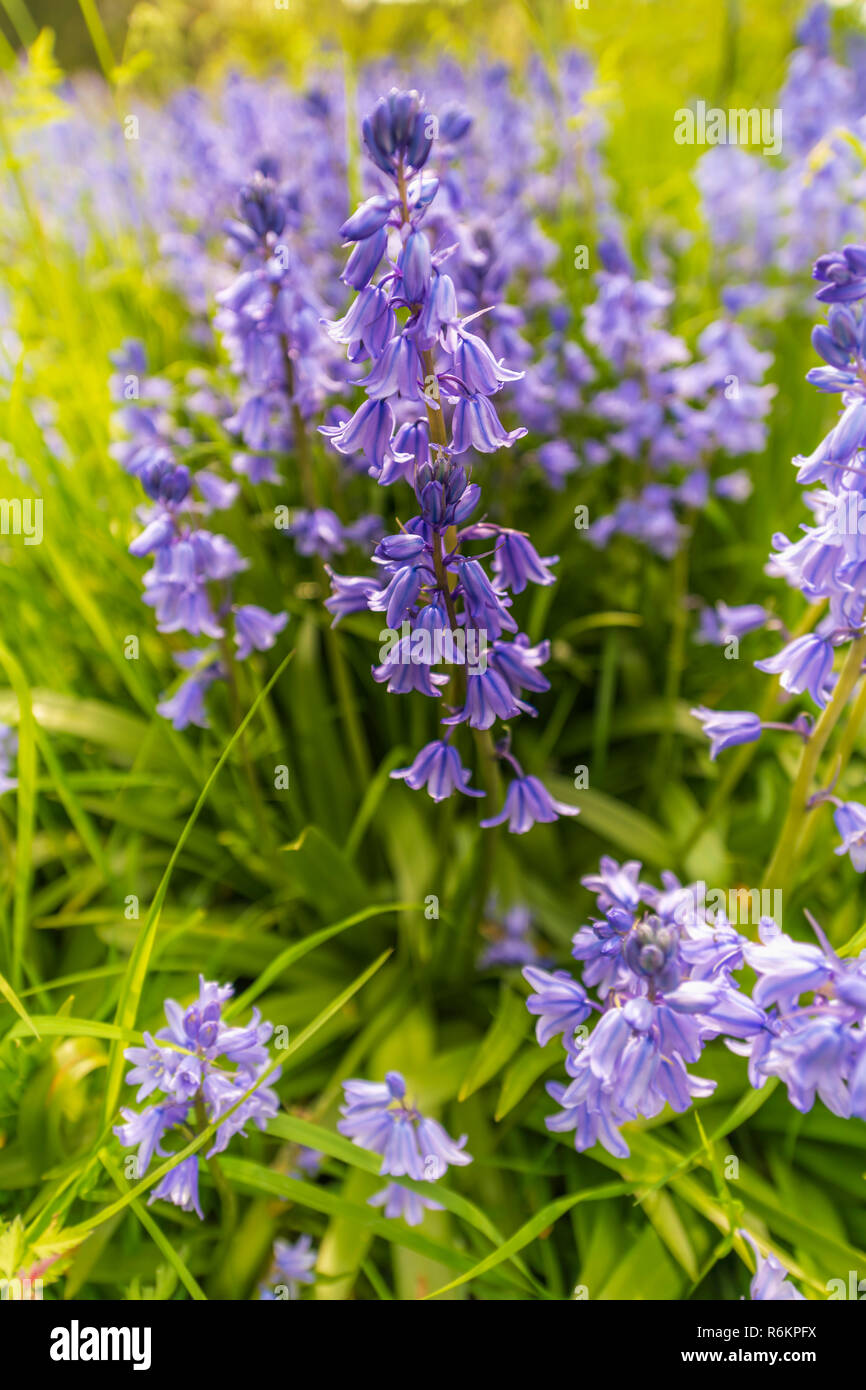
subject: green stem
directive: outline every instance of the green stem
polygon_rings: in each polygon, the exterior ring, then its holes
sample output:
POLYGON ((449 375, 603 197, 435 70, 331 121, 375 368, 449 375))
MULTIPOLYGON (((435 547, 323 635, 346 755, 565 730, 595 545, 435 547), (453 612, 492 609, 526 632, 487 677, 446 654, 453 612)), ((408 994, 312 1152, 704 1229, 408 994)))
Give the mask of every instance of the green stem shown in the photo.
POLYGON ((786 890, 808 809, 808 804, 821 756, 833 731, 847 704, 859 678, 866 654, 866 635, 854 641, 843 666, 832 698, 823 711, 802 753, 799 768, 792 788, 787 812, 774 853, 767 867, 762 886, 786 890))

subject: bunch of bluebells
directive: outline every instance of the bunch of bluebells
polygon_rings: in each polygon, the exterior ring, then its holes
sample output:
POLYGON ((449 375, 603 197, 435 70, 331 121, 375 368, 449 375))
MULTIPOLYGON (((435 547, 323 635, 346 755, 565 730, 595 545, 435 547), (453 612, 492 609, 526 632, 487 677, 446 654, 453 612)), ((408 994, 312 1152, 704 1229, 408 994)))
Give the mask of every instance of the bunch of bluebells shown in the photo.
MULTIPOLYGON (((862 302, 866 297, 866 247, 852 244, 818 257, 812 275, 822 285, 816 297, 829 306, 826 322, 814 327, 811 342, 826 364, 809 370, 806 378, 822 392, 840 395, 843 410, 836 424, 809 456, 796 456, 797 479, 805 488, 810 521, 801 525, 801 537, 793 541, 777 532, 767 572, 800 590, 809 604, 826 603, 827 612, 811 631, 788 640, 778 653, 755 663, 759 670, 778 676, 782 689, 793 695, 807 695, 818 710, 825 710, 840 680, 836 652, 862 639, 866 615, 866 470, 862 465, 866 438, 866 318, 862 302)), ((813 723, 805 713, 789 724, 764 723, 750 711, 715 711, 695 710, 712 742, 712 757, 726 747, 757 741, 763 728, 791 729, 809 739, 813 723)), ((866 869, 866 808, 858 802, 841 800, 830 789, 816 794, 810 804, 829 801, 835 805, 835 820, 843 843, 836 852, 849 855, 858 873, 866 869)))
POLYGON ((814 921, 817 943, 796 941, 783 932, 771 918, 761 919, 758 942, 745 944, 743 955, 758 977, 752 994, 756 1004, 766 1011, 767 1023, 761 1034, 730 1046, 749 1058, 750 1083, 759 1089, 770 1076, 783 1080, 793 1107, 806 1114, 818 1097, 831 1112, 844 1118, 866 1118, 866 952, 850 958, 840 958, 814 921))
POLYGON ((254 650, 270 650, 288 620, 285 613, 274 614, 257 605, 237 603, 234 588, 236 577, 248 568, 248 562, 228 538, 201 525, 213 513, 233 506, 239 488, 205 467, 193 473, 177 456, 193 441, 189 427, 178 425, 171 409, 173 398, 170 382, 148 375, 143 345, 132 340, 111 357, 116 370, 111 380, 112 395, 121 404, 115 418, 126 437, 111 447, 114 456, 141 485, 148 502, 138 512, 144 528, 128 547, 132 555, 151 559, 151 568, 144 574, 144 602, 155 611, 158 632, 169 634, 182 633, 203 644, 177 651, 174 659, 185 675, 175 692, 161 700, 156 709, 179 730, 191 725, 207 727, 206 696, 214 682, 228 678, 230 661, 247 659, 254 650))
POLYGON ((281 1290, 286 1289, 285 1297, 291 1300, 299 1299, 301 1285, 311 1285, 315 1283, 314 1271, 318 1253, 312 1246, 310 1235, 303 1235, 294 1243, 279 1239, 274 1243, 270 1283, 260 1285, 259 1296, 261 1301, 281 1301, 284 1296, 281 1290))
POLYGON ((856 235, 862 224, 861 210, 866 178, 856 145, 863 135, 866 101, 861 69, 839 63, 831 52, 830 8, 824 2, 812 6, 797 31, 798 45, 790 57, 786 81, 777 101, 782 138, 780 157, 768 159, 760 146, 748 149, 733 144, 719 145, 702 156, 695 168, 707 226, 726 285, 725 300, 731 312, 758 306, 766 314, 786 315, 797 288, 800 267, 817 242, 832 246, 856 235))
POLYGON ((561 1034, 569 1083, 549 1082, 547 1090, 562 1109, 546 1121, 551 1131, 575 1131, 575 1147, 583 1152, 598 1142, 616 1157, 627 1157, 630 1151, 621 1131, 623 1124, 659 1114, 667 1104, 678 1113, 714 1091, 715 1083, 690 1073, 686 1067, 698 1061, 706 1042, 719 1036, 745 1040, 762 1037, 767 1027, 763 1011, 739 989, 731 975, 743 965, 746 943, 721 913, 710 914, 697 888, 684 888, 672 874, 664 873, 661 891, 641 880, 639 862, 619 863, 604 857, 599 873, 581 880, 597 897, 598 914, 573 937, 573 956, 582 963, 582 983, 566 970, 547 971, 530 965, 522 972, 533 990, 526 1007, 537 1017, 536 1034, 541 1047, 561 1034))
POLYGON ((519 967, 531 964, 543 964, 542 957, 533 939, 532 930, 533 914, 526 905, 517 903, 509 906, 503 913, 494 898, 488 905, 487 911, 492 920, 484 930, 492 938, 479 957, 478 968, 482 970, 519 967))
POLYGON ((665 313, 674 297, 670 288, 638 277, 618 241, 609 236, 599 245, 604 267, 597 277, 598 298, 584 311, 584 335, 617 378, 615 385, 593 395, 592 411, 606 427, 605 437, 593 441, 586 458, 594 467, 618 455, 639 466, 642 481, 638 491, 592 524, 586 534, 597 547, 606 546, 614 534, 630 535, 664 558, 671 558, 689 536, 688 516, 704 507, 711 495, 742 502, 751 492, 748 476, 740 469, 713 480, 708 461, 714 455, 737 457, 761 450, 765 440, 765 420, 775 388, 760 384, 772 357, 753 348, 741 326, 724 319, 710 324, 698 338, 699 357, 692 361, 684 341, 665 328, 665 313))
MULTIPOLYGON (((407 1098, 407 1083, 399 1072, 389 1071, 381 1083, 353 1080, 343 1082, 345 1104, 340 1107, 339 1131, 360 1147, 382 1155, 380 1174, 434 1183, 444 1176, 449 1166, 464 1166, 471 1162, 471 1155, 465 1152, 466 1135, 454 1142, 438 1121, 424 1116, 407 1098)), ((442 1210, 441 1205, 431 1198, 392 1182, 368 1200, 371 1205, 384 1208, 385 1217, 404 1216, 410 1226, 422 1222, 425 1209, 442 1210)))
MULTIPOLYGON (((331 571, 331 596, 325 601, 335 620, 364 609, 384 613, 391 640, 372 676, 393 694, 416 692, 438 701, 446 691, 445 736, 426 745, 410 766, 391 773, 439 801, 455 792, 481 797, 452 740, 456 727, 465 723, 480 735, 535 708, 524 698, 550 688, 541 668, 549 657, 549 642, 532 645, 511 613, 512 599, 531 584, 552 585, 554 557, 540 558, 526 534, 477 518, 482 489, 470 479, 472 455, 509 447, 527 431, 504 428, 492 399, 514 376, 459 312, 454 280, 445 268, 455 247, 432 242, 425 227, 439 179, 423 170, 432 149, 432 120, 417 92, 395 90, 378 102, 363 126, 366 151, 382 177, 382 191, 368 198, 343 225, 342 234, 353 247, 342 278, 358 292, 345 317, 327 324, 332 338, 346 345, 350 362, 367 367, 361 382, 366 398, 353 414, 321 429, 340 453, 361 453, 380 485, 409 482, 419 511, 378 542, 372 556, 381 577, 347 576, 331 571), (436 668, 444 662, 455 666, 453 680, 436 668)), ((507 821, 516 834, 575 810, 555 801, 536 777, 527 776, 511 754, 507 731, 496 748, 514 772, 501 813, 481 821, 486 827, 507 821)))
MULTIPOLYGON (((164 1158, 186 1145, 196 1132, 225 1116, 217 1129, 207 1158, 224 1151, 235 1134, 246 1135, 245 1126, 254 1122, 261 1130, 279 1109, 278 1097, 272 1087, 258 1083, 271 1064, 266 1045, 273 1025, 261 1022, 259 1010, 254 1009, 251 1022, 242 1028, 229 1025, 222 1019, 222 1009, 233 993, 233 986, 207 982, 200 976, 198 999, 186 1009, 170 998, 164 1004, 167 1025, 154 1036, 144 1033, 145 1046, 127 1048, 124 1054, 133 1067, 126 1077, 127 1084, 138 1087, 136 1101, 154 1098, 139 1112, 122 1107, 123 1123, 114 1130, 123 1146, 137 1148, 137 1177, 144 1177, 154 1155, 164 1158), (167 1152, 162 1145, 172 1139, 175 1146, 167 1152), (243 1096, 255 1085, 256 1089, 244 1101, 243 1096)), ((193 1154, 174 1166, 152 1192, 148 1200, 165 1199, 203 1218, 198 1195, 198 1154, 193 1154)), ((281 1071, 270 1070, 269 1079, 276 1082, 281 1071)))

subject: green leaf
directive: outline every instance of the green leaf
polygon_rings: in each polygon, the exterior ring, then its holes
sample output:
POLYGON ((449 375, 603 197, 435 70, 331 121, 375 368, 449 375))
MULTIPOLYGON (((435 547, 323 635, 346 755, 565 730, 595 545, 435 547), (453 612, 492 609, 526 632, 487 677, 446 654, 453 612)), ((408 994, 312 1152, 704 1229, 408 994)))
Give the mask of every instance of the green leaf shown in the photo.
POLYGON ((346 852, 336 846, 317 825, 307 826, 296 841, 283 848, 288 855, 288 868, 302 895, 323 917, 339 917, 366 900, 369 895, 367 889, 346 852))
POLYGON ((143 1035, 135 1030, 122 1028, 115 1024, 61 1015, 32 1015, 12 1026, 5 1037, 12 1038, 27 1037, 33 1030, 41 1037, 89 1037, 126 1044, 143 1044, 143 1035))
POLYGON ((490 1272, 511 1256, 523 1249, 557 1221, 564 1214, 580 1203, 603 1200, 630 1192, 629 1183, 611 1183, 557 1199, 543 1208, 495 1251, 458 1278, 428 1296, 434 1298, 452 1289, 490 1272))
POLYGON ((31 1033, 38 1039, 40 1035, 36 1026, 22 1004, 18 996, 4 976, 0 972, 0 992, 15 1011, 31 1033))

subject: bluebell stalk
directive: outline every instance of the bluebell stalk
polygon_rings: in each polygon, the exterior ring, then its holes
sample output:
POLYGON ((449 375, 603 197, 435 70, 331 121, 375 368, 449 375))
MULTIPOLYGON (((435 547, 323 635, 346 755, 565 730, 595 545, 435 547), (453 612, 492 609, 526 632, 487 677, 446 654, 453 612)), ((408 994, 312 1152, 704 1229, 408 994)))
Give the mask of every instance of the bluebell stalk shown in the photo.
MULTIPOLYGON (((266 1044, 272 1033, 272 1024, 260 1022, 260 1012, 254 1008, 252 1021, 244 1027, 229 1026, 222 1020, 222 1008, 234 992, 233 986, 207 982, 200 976, 198 999, 186 1009, 170 998, 165 1001, 166 1026, 154 1035, 144 1033, 144 1047, 128 1047, 123 1055, 134 1065, 126 1078, 127 1084, 138 1087, 137 1102, 156 1096, 141 1112, 122 1107, 123 1123, 113 1130, 123 1146, 137 1148, 137 1178, 144 1177, 154 1155, 168 1157, 163 1145, 172 1136, 181 1149, 193 1133, 226 1116, 217 1129, 208 1159, 224 1150, 235 1135, 244 1133, 250 1121, 262 1129, 279 1108, 279 1101, 271 1086, 259 1085, 242 1104, 236 1105, 270 1065, 266 1044)), ((203 1218, 198 1191, 198 1154, 193 1154, 174 1166, 151 1193, 149 1202, 162 1198, 203 1218)), ((281 1071, 271 1071, 269 1081, 276 1082, 281 1071)))
POLYGON ((586 537, 601 548, 616 534, 630 535, 667 560, 683 548, 690 531, 688 518, 706 505, 712 495, 742 502, 752 490, 749 476, 740 469, 713 480, 706 460, 715 453, 735 457, 759 451, 767 438, 763 420, 776 388, 761 384, 772 357, 753 348, 741 326, 723 318, 707 326, 697 342, 699 356, 693 361, 685 342, 668 331, 663 318, 674 297, 670 288, 638 277, 618 240, 608 235, 599 246, 604 268, 597 276, 598 296, 585 312, 584 335, 617 377, 612 387, 595 392, 590 408, 606 425, 605 439, 592 441, 591 463, 596 466, 619 455, 641 465, 640 490, 618 502, 612 511, 592 523, 586 537))
MULTIPOLYGON (((540 558, 526 534, 474 518, 481 501, 481 489, 470 477, 470 451, 492 453, 524 436, 526 430, 504 428, 491 400, 507 382, 518 379, 460 314, 455 283, 444 267, 456 248, 431 244, 425 225, 439 188, 438 178, 423 171, 433 146, 433 122, 417 93, 395 91, 378 102, 363 128, 367 155, 386 178, 383 191, 368 198, 343 225, 342 234, 353 247, 343 277, 358 293, 344 318, 327 324, 332 338, 346 345, 351 363, 370 365, 361 381, 367 398, 353 413, 320 428, 340 453, 364 456, 371 475, 382 485, 410 481, 419 511, 380 541, 373 554, 381 579, 331 574, 332 592, 326 603, 335 620, 362 609, 384 613, 388 629, 404 631, 372 674, 393 693, 417 692, 438 701, 449 686, 444 736, 423 748, 411 765, 391 773, 415 789, 425 786, 435 801, 459 792, 480 797, 452 741, 454 728, 467 722, 479 741, 481 775, 488 795, 496 785, 491 775, 494 753, 507 754, 507 730, 494 748, 490 729, 534 710, 524 697, 550 688, 540 669, 550 655, 547 641, 532 647, 511 613, 512 599, 530 584, 551 585, 554 557, 540 558), (437 670, 446 637, 455 662, 454 679, 437 670), (422 634, 434 639, 431 656, 413 639, 422 634), (481 560, 490 556, 492 579, 481 560)), ((501 814, 481 822, 489 826, 507 819, 513 832, 576 810, 554 801, 535 778, 524 778, 519 769, 501 814)))
POLYGON ((312 1246, 310 1235, 303 1235, 294 1244, 280 1238, 274 1244, 270 1284, 260 1285, 259 1296, 261 1301, 277 1301, 276 1289, 283 1285, 287 1288, 289 1300, 299 1299, 299 1285, 311 1285, 315 1283, 315 1264, 319 1253, 312 1246))
POLYGON ((227 680, 233 690, 233 662, 246 660, 254 650, 265 651, 271 649, 288 620, 286 613, 273 614, 255 604, 238 604, 234 590, 236 578, 248 568, 248 562, 225 536, 201 526, 201 518, 234 505, 239 489, 205 468, 192 473, 176 456, 192 442, 188 429, 177 424, 171 411, 172 395, 168 382, 147 376, 143 345, 133 341, 112 357, 117 373, 111 383, 116 398, 123 400, 124 383, 135 382, 138 394, 117 413, 127 437, 111 450, 128 472, 138 479, 150 504, 140 514, 145 527, 129 546, 130 554, 151 559, 151 568, 144 574, 144 602, 155 611, 158 631, 167 634, 183 633, 206 644, 176 651, 175 662, 187 674, 175 693, 160 700, 156 710, 180 731, 190 725, 207 726, 206 695, 215 681, 227 680))
POLYGON ((813 328, 812 344, 827 364, 810 370, 806 378, 821 391, 841 395, 843 411, 836 425, 811 454, 794 458, 798 481, 804 485, 811 516, 797 541, 777 533, 768 571, 800 590, 811 605, 826 604, 827 610, 813 630, 791 638, 778 653, 755 663, 758 669, 778 676, 781 687, 792 695, 807 695, 820 714, 814 724, 801 714, 790 724, 762 724, 758 716, 742 711, 695 711, 712 740, 712 756, 723 748, 759 739, 762 728, 791 728, 804 736, 805 745, 776 847, 764 879, 775 888, 784 888, 794 862, 800 859, 813 831, 819 805, 829 798, 837 803, 836 819, 843 843, 859 873, 866 869, 861 853, 856 804, 813 794, 821 757, 837 725, 847 714, 845 730, 834 765, 834 786, 842 775, 866 710, 866 681, 860 682, 866 658, 866 524, 866 472, 862 462, 866 436, 866 314, 861 303, 866 297, 866 247, 850 245, 817 258, 812 276, 823 285, 817 298, 830 305, 827 321, 813 328), (859 682, 860 692, 849 710, 859 682))

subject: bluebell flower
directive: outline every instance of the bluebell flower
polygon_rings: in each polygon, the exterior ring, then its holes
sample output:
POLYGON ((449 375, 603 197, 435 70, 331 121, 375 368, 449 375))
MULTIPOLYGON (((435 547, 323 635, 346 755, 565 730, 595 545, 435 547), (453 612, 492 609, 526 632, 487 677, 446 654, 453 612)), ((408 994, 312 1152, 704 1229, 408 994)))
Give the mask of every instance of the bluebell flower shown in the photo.
MULTIPOLYGON (((603 255, 604 269, 596 276, 597 298, 584 311, 584 334, 616 378, 613 388, 596 392, 590 409, 606 424, 605 449, 639 461, 657 477, 634 497, 623 498, 611 512, 597 519, 586 533, 591 543, 604 548, 616 534, 630 535, 667 560, 679 550, 691 528, 681 512, 702 509, 710 494, 710 478, 703 461, 716 452, 736 456, 761 450, 766 436, 764 422, 775 388, 760 384, 772 358, 753 349, 741 327, 725 319, 711 323, 700 336, 694 360, 684 342, 666 330, 664 317, 673 296, 669 286, 638 279, 629 260, 618 251, 603 255), (662 483, 659 476, 676 469, 677 484, 662 483), (738 390, 727 390, 733 378, 738 390)), ((608 250, 617 244, 613 239, 604 243, 608 250)))
POLYGON ((140 1113, 135 1112, 128 1108, 121 1108, 120 1113, 126 1123, 114 1129, 124 1147, 137 1148, 137 1169, 139 1176, 144 1175, 154 1154, 167 1156, 161 1146, 163 1137, 187 1115, 188 1106, 184 1103, 168 1101, 160 1104, 153 1104, 140 1113))
MULTIPOLYGON (((464 1166, 473 1160, 465 1151, 466 1135, 455 1142, 437 1121, 425 1116, 406 1100, 407 1089, 405 1080, 399 1072, 387 1072, 383 1084, 352 1080, 343 1083, 345 1103, 340 1107, 342 1118, 338 1123, 339 1131, 361 1147, 383 1156, 380 1174, 398 1177, 405 1176, 417 1181, 435 1182, 443 1176, 449 1166, 464 1166)), ((418 1205, 397 1198, 390 1183, 385 1191, 370 1201, 375 1205, 386 1203, 386 1215, 398 1213, 418 1216, 418 1205)))
POLYGON ((507 681, 516 696, 523 690, 542 692, 550 689, 550 682, 539 669, 548 659, 550 651, 549 642, 545 641, 532 648, 525 634, 518 634, 513 641, 509 642, 498 639, 491 644, 487 656, 488 663, 507 681))
POLYGON ((580 462, 572 447, 565 440, 549 440, 538 449, 538 461, 550 486, 558 491, 562 490, 566 479, 579 468, 580 462))
MULTIPOLYGON (((531 934, 532 914, 529 908, 521 904, 514 904, 501 914, 501 919, 484 926, 484 934, 491 937, 490 944, 485 947, 478 960, 478 969, 509 968, 543 964, 542 959, 531 934)), ((492 915, 496 912, 495 899, 488 907, 488 912, 492 915)))
POLYGON ((347 262, 341 277, 344 283, 357 290, 365 289, 387 251, 387 228, 383 225, 369 237, 357 242, 347 262))
POLYGON ((521 426, 509 431, 504 428, 494 407, 486 396, 477 395, 459 399, 455 407, 452 428, 451 450, 453 454, 459 455, 472 448, 482 453, 492 453, 503 447, 510 447, 515 442, 526 435, 527 430, 521 426))
POLYGON ((597 896, 598 909, 606 914, 614 906, 632 913, 641 901, 653 901, 648 895, 654 891, 640 880, 641 864, 638 860, 626 861, 621 865, 609 856, 602 856, 598 874, 586 875, 581 878, 581 883, 597 896))
POLYGON ((368 1199, 369 1205, 376 1207, 384 1207, 384 1215, 390 1219, 404 1218, 409 1226, 415 1226, 422 1223, 426 1210, 442 1211, 444 1206, 427 1195, 415 1192, 397 1183, 389 1183, 379 1192, 368 1199))
POLYGON ((558 557, 539 557, 527 536, 517 531, 500 529, 492 565, 493 571, 502 586, 509 589, 515 594, 522 593, 529 582, 545 585, 555 583, 555 577, 547 567, 558 561, 558 557))
POLYGON ((296 1169, 308 1176, 316 1176, 322 1164, 324 1156, 320 1151, 312 1149, 307 1146, 301 1145, 296 1152, 294 1161, 296 1169))
POLYGON ((416 229, 409 234, 401 252, 399 262, 403 293, 408 304, 412 305, 423 301, 430 284, 432 272, 432 261, 429 242, 424 232, 416 229))
POLYGON ((340 229, 340 234, 345 240, 356 241, 366 239, 382 228, 390 218, 392 212, 397 205, 397 199, 383 195, 375 195, 359 205, 355 212, 344 222, 340 229))
POLYGON ((756 604, 730 606, 723 601, 718 601, 714 607, 706 607, 701 610, 699 631, 694 638, 695 642, 723 645, 733 638, 739 638, 764 626, 768 620, 769 614, 763 606, 756 604))
POLYGON ((149 1194, 148 1205, 159 1199, 171 1202, 182 1210, 195 1213, 200 1219, 204 1219, 199 1201, 198 1186, 198 1156, 194 1154, 184 1159, 167 1173, 155 1189, 149 1194))
POLYGON ((394 427, 393 411, 387 399, 371 399, 364 402, 351 417, 340 426, 320 426, 320 431, 329 438, 333 446, 342 453, 362 452, 369 463, 380 469, 389 456, 394 427))
POLYGON ((851 302, 866 298, 866 247, 850 244, 843 247, 842 252, 834 251, 820 255, 813 265, 812 277, 823 283, 824 287, 816 292, 816 299, 830 303, 851 302))
POLYGON ((175 654, 175 661, 183 669, 191 670, 191 674, 181 682, 173 695, 161 698, 156 707, 159 714, 170 721, 175 729, 182 730, 191 724, 201 727, 208 727, 208 721, 205 704, 206 695, 213 682, 224 675, 224 668, 211 649, 193 650, 175 654))
POLYGON ((526 1001, 529 1012, 538 1016, 536 1034, 539 1045, 543 1047, 557 1034, 572 1034, 591 1015, 592 1007, 585 990, 567 971, 558 970, 551 973, 533 966, 527 966, 523 971, 523 975, 535 992, 526 1001))
MULTIPOLYGON (((229 631, 233 617, 239 659, 246 657, 256 644, 249 640, 256 614, 256 632, 263 636, 267 623, 276 631, 287 621, 286 615, 265 614, 263 610, 234 603, 234 581, 249 565, 232 541, 201 526, 202 517, 232 505, 239 494, 238 485, 205 468, 193 474, 176 456, 190 441, 189 431, 177 424, 169 407, 174 408, 174 388, 165 381, 157 391, 158 378, 148 378, 146 387, 158 395, 164 407, 157 411, 148 406, 124 406, 117 419, 130 437, 115 451, 125 468, 137 477, 152 505, 140 510, 143 529, 128 547, 133 556, 151 558, 151 568, 144 574, 144 603, 155 610, 158 631, 166 634, 185 633, 194 638, 222 639, 229 631)), ((207 725, 206 694, 215 681, 225 679, 228 673, 221 663, 206 660, 204 652, 187 650, 176 654, 177 663, 192 672, 173 695, 161 699, 156 709, 178 729, 207 725)), ((241 407, 257 446, 266 439, 267 407, 256 394, 241 407)), ((234 302, 247 304, 258 282, 250 271, 234 289, 234 302)), ((126 366, 133 361, 140 370, 144 364, 143 349, 137 348, 133 358, 116 359, 126 366)), ((265 221, 275 214, 263 210, 265 221)))
POLYGON ((442 721, 447 724, 455 724, 466 721, 473 729, 488 730, 498 719, 507 720, 530 708, 524 702, 517 699, 507 681, 494 667, 488 666, 486 670, 468 673, 466 684, 466 700, 463 709, 442 721))
POLYGON ((779 1076, 787 1087, 790 1102, 801 1112, 809 1112, 818 1096, 832 1113, 845 1117, 866 1118, 866 1054, 862 1042, 862 1029, 866 1013, 866 960, 863 952, 857 958, 839 958, 820 933, 818 946, 792 940, 767 918, 760 925, 760 942, 746 945, 744 957, 759 977, 753 993, 756 1004, 771 1007, 768 1035, 738 1049, 749 1055, 752 1084, 760 1087, 768 1076, 779 1076))
POLYGON ((368 153, 375 164, 387 174, 395 175, 399 167, 414 172, 423 167, 433 146, 422 97, 415 91, 400 91, 394 88, 386 98, 378 99, 369 117, 364 120, 362 128, 364 142, 368 153))
MULTIPOLYGON (((366 397, 352 414, 337 413, 320 430, 340 454, 362 457, 379 486, 409 483, 418 511, 401 521, 400 534, 379 539, 372 558, 383 574, 379 581, 330 573, 332 592, 325 604, 336 620, 364 609, 385 613, 389 629, 401 629, 401 638, 371 672, 394 695, 417 693, 438 699, 449 686, 443 725, 467 724, 480 733, 534 709, 521 698, 522 691, 544 692, 550 685, 539 669, 550 653, 546 642, 531 647, 510 608, 529 583, 552 584, 551 559, 540 558, 525 535, 485 521, 471 523, 482 502, 482 490, 458 456, 508 447, 526 434, 526 426, 505 427, 491 398, 524 384, 529 350, 517 331, 516 311, 507 308, 495 345, 469 328, 498 298, 488 298, 479 256, 472 256, 468 233, 456 229, 440 193, 457 197, 444 152, 434 173, 421 172, 429 157, 435 123, 417 92, 394 90, 379 101, 363 125, 366 153, 388 181, 388 191, 371 196, 342 225, 343 236, 356 243, 343 277, 359 291, 342 319, 324 320, 329 340, 346 345, 349 362, 368 364, 359 384, 366 397), (454 679, 433 670, 439 659, 416 659, 416 639, 447 631, 453 643, 462 636, 467 652, 456 657, 454 679), (492 580, 472 546, 492 543, 492 580), (469 642, 483 650, 485 662, 470 660, 469 642), (464 258, 452 254, 464 243, 471 253, 464 258), (513 351, 522 360, 506 365, 513 351), (472 309, 463 314, 461 296, 472 309)), ((457 751, 444 739, 428 744, 410 766, 393 773, 414 789, 426 787, 436 801, 460 791, 476 796, 457 751)), ((554 802, 536 795, 537 819, 555 819, 554 802)), ((592 367, 572 357, 576 373, 587 379, 592 367)))

